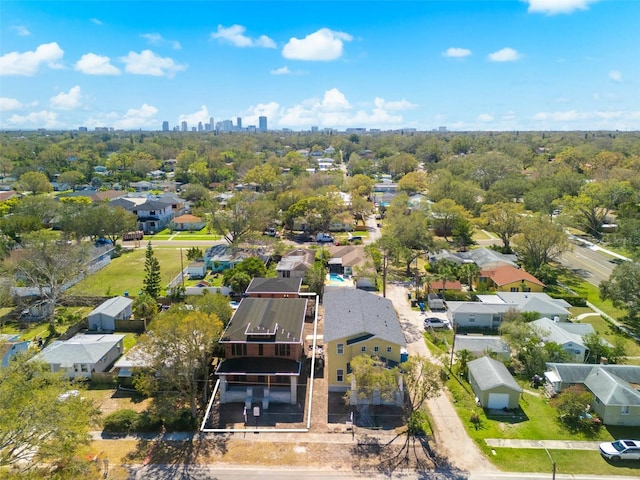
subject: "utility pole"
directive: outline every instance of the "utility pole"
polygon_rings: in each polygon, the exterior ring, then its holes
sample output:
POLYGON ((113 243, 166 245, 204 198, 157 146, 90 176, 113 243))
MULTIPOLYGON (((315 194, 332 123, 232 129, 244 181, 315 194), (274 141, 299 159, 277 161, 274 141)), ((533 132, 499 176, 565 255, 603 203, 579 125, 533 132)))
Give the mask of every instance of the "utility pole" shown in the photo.
POLYGON ((549 451, 546 447, 542 442, 543 441, 539 441, 538 443, 546 452, 549 458, 552 463, 552 480, 556 480, 556 463, 549 451))

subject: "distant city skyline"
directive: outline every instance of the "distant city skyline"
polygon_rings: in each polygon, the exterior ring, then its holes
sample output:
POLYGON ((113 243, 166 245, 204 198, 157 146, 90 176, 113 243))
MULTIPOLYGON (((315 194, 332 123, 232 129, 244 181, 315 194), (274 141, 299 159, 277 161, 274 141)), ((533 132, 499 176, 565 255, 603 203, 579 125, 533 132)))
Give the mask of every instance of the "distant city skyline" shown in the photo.
POLYGON ((0 129, 102 129, 168 131, 187 125, 187 131, 215 131, 217 123, 241 119, 241 126, 264 132, 259 117, 268 118, 268 130, 319 131, 356 129, 433 131, 446 124, 448 131, 503 130, 640 130, 640 36, 637 32, 640 2, 628 0, 365 1, 198 1, 126 2, 126 15, 120 2, 13 1, 4 0, 0 20, 0 129))

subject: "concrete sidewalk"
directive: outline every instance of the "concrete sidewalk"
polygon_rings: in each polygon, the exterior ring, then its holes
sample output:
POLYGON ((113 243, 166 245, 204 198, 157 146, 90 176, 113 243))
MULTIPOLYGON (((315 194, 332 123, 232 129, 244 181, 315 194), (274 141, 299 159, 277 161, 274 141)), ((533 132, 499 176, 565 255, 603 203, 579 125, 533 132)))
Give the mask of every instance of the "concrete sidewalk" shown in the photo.
POLYGON ((508 448, 534 449, 565 450, 598 450, 601 442, 597 441, 576 441, 548 440, 538 441, 534 440, 514 439, 493 439, 485 439, 486 444, 491 447, 508 448))

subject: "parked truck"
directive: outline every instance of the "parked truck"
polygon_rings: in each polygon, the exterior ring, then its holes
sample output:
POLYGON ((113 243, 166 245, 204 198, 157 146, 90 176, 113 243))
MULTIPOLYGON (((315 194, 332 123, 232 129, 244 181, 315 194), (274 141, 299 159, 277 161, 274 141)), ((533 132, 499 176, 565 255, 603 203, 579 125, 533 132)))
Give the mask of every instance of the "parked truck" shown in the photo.
POLYGON ((316 241, 320 243, 332 243, 334 240, 332 236, 328 233, 318 233, 316 237, 316 241))

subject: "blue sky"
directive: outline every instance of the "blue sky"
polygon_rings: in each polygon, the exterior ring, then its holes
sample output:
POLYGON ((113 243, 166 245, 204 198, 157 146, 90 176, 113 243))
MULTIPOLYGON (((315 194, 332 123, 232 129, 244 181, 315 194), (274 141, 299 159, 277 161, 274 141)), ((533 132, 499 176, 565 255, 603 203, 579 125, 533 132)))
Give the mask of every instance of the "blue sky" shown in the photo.
POLYGON ((173 127, 185 119, 190 127, 202 121, 243 118, 243 126, 256 125, 258 115, 267 115, 270 129, 308 130, 313 126, 343 130, 348 127, 430 130, 442 126, 455 130, 640 130, 640 2, 636 0, 366 1, 144 1, 3 1, 0 22, 0 129, 68 129, 104 127, 127 129, 159 130, 164 119, 173 127))

